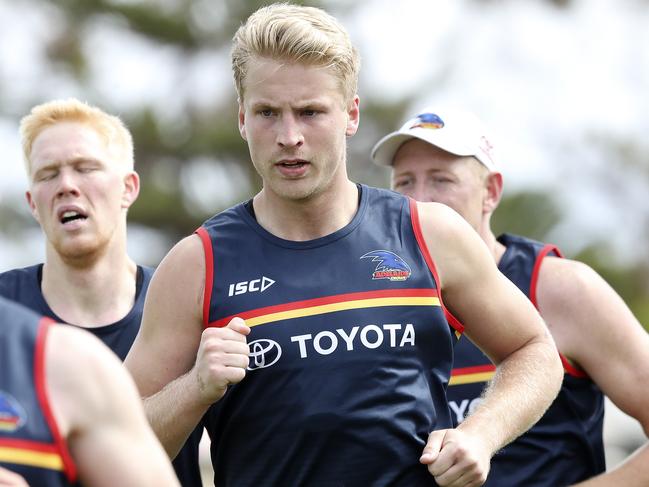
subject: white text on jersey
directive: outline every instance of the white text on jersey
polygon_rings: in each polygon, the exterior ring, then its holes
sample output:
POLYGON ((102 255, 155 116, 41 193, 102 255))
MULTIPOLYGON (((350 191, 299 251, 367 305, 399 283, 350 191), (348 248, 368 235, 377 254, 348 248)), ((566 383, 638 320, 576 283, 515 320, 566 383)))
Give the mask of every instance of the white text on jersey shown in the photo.
POLYGON ((250 292, 263 292, 276 282, 275 281, 265 276, 261 276, 263 277, 255 279, 248 281, 242 281, 235 284, 234 283, 229 285, 229 289, 228 296, 238 295, 250 292))
POLYGON ((361 345, 369 349, 375 349, 382 345, 385 340, 389 340, 389 347, 403 347, 407 345, 415 346, 415 331, 412 324, 408 324, 404 327, 400 324, 385 324, 381 326, 371 324, 362 327, 354 326, 349 333, 342 329, 336 329, 336 333, 329 331, 322 331, 313 336, 309 334, 300 335, 291 337, 291 341, 299 344, 300 358, 307 358, 310 349, 321 355, 328 355, 337 350, 341 341, 345 344, 347 351, 353 351, 355 345, 361 345))

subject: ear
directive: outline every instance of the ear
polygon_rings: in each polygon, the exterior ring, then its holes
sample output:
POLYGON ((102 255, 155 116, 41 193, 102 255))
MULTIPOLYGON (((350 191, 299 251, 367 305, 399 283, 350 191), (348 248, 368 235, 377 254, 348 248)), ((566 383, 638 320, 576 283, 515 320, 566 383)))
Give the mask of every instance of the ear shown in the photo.
POLYGON ((503 190, 503 178, 501 173, 497 172, 490 172, 486 179, 486 197, 483 202, 483 211, 486 213, 493 213, 499 204, 503 190))
POLYGON ((138 173, 134 171, 129 171, 124 177, 124 190, 122 196, 122 202, 121 204, 122 208, 128 209, 134 202, 137 198, 139 194, 140 186, 140 182, 138 173))
POLYGON ((345 133, 348 137, 352 136, 357 132, 360 120, 359 99, 358 95, 355 95, 352 101, 348 104, 347 109, 347 115, 348 119, 345 133))
POLYGON ((238 116, 239 132, 243 139, 247 141, 246 131, 245 124, 245 109, 243 105, 243 103, 240 99, 239 104, 238 116))
POLYGON ((34 202, 30 191, 26 191, 25 195, 26 197, 27 202, 30 208, 30 211, 37 222, 40 224, 40 222, 38 212, 34 202))

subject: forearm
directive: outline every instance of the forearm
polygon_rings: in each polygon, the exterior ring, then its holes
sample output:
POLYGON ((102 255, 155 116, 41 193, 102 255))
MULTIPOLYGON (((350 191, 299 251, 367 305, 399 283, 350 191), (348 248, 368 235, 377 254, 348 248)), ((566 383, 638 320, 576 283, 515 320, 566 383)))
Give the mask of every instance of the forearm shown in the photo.
POLYGON ((174 380, 157 393, 144 399, 144 406, 146 414, 151 426, 170 458, 175 458, 190 434, 211 404, 202 401, 198 389, 197 379, 192 371, 174 380))
POLYGON ((475 411, 460 424, 457 428, 482 438, 493 454, 530 428, 543 414, 555 398, 562 380, 563 372, 558 354, 551 340, 543 340, 529 343, 508 357, 498 365, 495 376, 483 395, 482 401, 475 411))
POLYGON ((649 485, 649 444, 645 444, 637 450, 615 469, 574 485, 574 487, 607 487, 613 485, 618 485, 628 487, 643 487, 649 485))

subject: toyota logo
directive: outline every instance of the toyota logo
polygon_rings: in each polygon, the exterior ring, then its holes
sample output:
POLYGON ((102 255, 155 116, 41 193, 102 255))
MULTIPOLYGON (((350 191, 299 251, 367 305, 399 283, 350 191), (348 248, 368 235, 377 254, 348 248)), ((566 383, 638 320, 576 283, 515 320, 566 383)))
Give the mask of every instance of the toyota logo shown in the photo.
POLYGON ((248 343, 250 349, 248 370, 254 370, 269 367, 275 364, 281 356, 282 352, 280 345, 275 341, 268 339, 258 339, 248 343))

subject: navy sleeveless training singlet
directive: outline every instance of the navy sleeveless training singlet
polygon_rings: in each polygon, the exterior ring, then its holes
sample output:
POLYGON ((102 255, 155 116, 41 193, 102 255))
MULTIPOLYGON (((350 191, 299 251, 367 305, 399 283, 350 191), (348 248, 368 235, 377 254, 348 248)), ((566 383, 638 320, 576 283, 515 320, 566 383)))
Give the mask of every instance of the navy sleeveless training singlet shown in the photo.
MULTIPOLYGON (((573 484, 604 472, 605 464, 602 434, 603 429, 604 399, 602 392, 583 372, 575 368, 562 356, 565 371, 562 386, 556 399, 542 418, 527 432, 499 452, 492 458, 490 475, 484 486, 495 487, 559 487, 573 484)), ((461 422, 477 405, 486 383, 493 375, 495 367, 484 354, 464 336, 456 346, 452 377, 448 389, 449 406, 455 423, 461 422)), ((536 288, 539 269, 544 258, 549 255, 561 257, 560 251, 554 246, 541 243, 519 236, 504 234, 497 239, 507 248, 499 263, 499 270, 514 283, 532 302, 537 308, 536 288)))
POLYGON ((445 392, 451 368, 456 332, 450 325, 438 289, 435 268, 422 238, 415 202, 393 192, 359 185, 359 209, 350 223, 332 234, 310 241, 287 241, 271 234, 259 225, 244 203, 216 215, 197 230, 206 254, 206 279, 204 305, 204 326, 225 326, 235 315, 243 318, 252 330, 248 337, 250 363, 245 380, 229 389, 223 399, 212 406, 205 419, 210 434, 216 486, 424 486, 437 485, 419 459, 430 431, 452 427, 445 392))
POLYGON ((22 475, 29 485, 54 487, 75 485, 77 475, 75 466, 64 440, 61 436, 50 407, 45 379, 45 346, 49 327, 55 323, 15 303, 0 297, 0 466, 22 475))
MULTIPOLYGON (((106 345, 123 361, 131 347, 135 339, 140 327, 146 294, 154 269, 143 266, 137 266, 135 301, 133 307, 125 317, 112 324, 96 327, 82 328, 98 337, 106 345)), ((23 305, 39 314, 50 318, 57 322, 64 322, 54 312, 47 303, 41 291, 41 285, 43 264, 38 264, 29 267, 16 269, 0 273, 0 295, 23 305)), ((202 426, 198 426, 192 433, 183 447, 173 462, 174 469, 183 487, 201 486, 201 479, 198 455, 199 444, 202 434, 202 426)))

